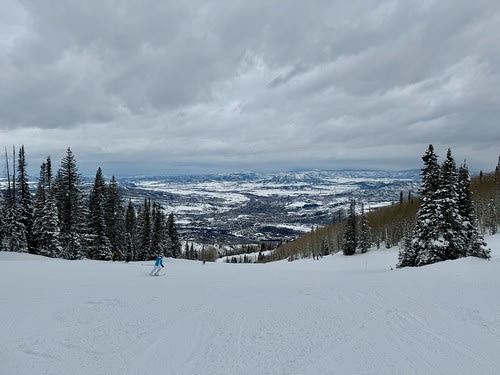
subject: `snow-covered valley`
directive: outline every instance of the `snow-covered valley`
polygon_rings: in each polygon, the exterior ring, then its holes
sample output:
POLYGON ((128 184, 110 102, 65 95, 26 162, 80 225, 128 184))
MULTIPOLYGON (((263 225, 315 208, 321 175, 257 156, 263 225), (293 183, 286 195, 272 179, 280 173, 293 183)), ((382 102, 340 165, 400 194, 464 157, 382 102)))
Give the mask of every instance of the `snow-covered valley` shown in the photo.
POLYGON ((167 259, 164 276, 150 277, 151 262, 104 262, 85 260, 71 261, 14 253, 0 253, 0 373, 12 375, 31 374, 104 374, 108 375, 165 374, 385 374, 500 374, 500 357, 498 351, 500 330, 500 235, 485 238, 492 250, 492 260, 468 258, 417 268, 394 269, 397 259, 397 248, 375 250, 349 257, 338 254, 315 260, 285 261, 266 264, 245 264, 207 263, 167 259))
POLYGON ((162 205, 166 211, 175 213, 177 222, 184 239, 202 243, 242 244, 263 241, 278 241, 291 239, 311 230, 311 227, 329 225, 349 205, 349 201, 354 198, 370 209, 390 204, 399 200, 401 193, 416 192, 418 188, 419 170, 401 171, 361 171, 343 170, 335 171, 311 170, 300 172, 261 173, 241 173, 195 176, 150 177, 144 176, 119 178, 120 187, 125 200, 131 199, 139 206, 146 196, 162 205))

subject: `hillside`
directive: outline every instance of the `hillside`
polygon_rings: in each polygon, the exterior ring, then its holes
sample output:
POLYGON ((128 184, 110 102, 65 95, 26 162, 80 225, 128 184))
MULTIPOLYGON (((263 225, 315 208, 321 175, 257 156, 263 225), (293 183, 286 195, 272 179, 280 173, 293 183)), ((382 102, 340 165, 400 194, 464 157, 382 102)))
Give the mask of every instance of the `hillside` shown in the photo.
POLYGON ((165 276, 149 277, 150 263, 119 263, 84 260, 68 261, 14 253, 0 253, 0 373, 12 375, 29 374, 84 374, 129 375, 158 373, 167 374, 301 374, 499 374, 500 366, 497 345, 500 330, 498 289, 500 284, 500 235, 486 238, 493 254, 492 261, 468 258, 417 268, 393 269, 397 259, 397 249, 373 249, 367 253, 349 257, 337 254, 316 261, 309 259, 258 264, 199 263, 182 260, 167 259, 165 276))

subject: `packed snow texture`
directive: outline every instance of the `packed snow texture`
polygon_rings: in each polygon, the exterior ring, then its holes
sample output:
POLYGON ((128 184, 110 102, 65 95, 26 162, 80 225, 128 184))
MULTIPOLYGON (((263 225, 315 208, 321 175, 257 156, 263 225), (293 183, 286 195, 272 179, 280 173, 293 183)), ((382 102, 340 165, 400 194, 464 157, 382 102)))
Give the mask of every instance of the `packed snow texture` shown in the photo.
POLYGON ((266 264, 241 264, 207 263, 168 259, 162 277, 148 276, 154 262, 123 263, 55 260, 24 254, 0 253, 0 374, 104 374, 108 375, 167 374, 301 374, 419 374, 500 374, 500 310, 500 236, 486 238, 492 250, 492 260, 468 258, 417 268, 394 269, 397 259, 397 249, 380 249, 349 257, 339 254, 320 259, 266 264))

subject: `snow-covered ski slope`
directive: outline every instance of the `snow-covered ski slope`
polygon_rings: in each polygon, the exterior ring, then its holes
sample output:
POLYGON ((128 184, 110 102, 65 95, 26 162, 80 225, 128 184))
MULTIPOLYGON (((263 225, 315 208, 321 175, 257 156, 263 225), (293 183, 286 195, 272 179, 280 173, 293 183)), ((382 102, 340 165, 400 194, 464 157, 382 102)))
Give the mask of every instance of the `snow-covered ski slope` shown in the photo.
POLYGON ((248 264, 201 263, 166 259, 166 277, 148 277, 152 263, 122 263, 56 260, 22 254, 0 253, 0 374, 104 374, 108 375, 167 374, 298 374, 419 374, 500 374, 500 236, 486 238, 494 254, 491 261, 469 258, 412 269, 393 269, 397 259, 397 249, 381 249, 349 257, 338 254, 317 261, 307 260, 260 265, 248 264))

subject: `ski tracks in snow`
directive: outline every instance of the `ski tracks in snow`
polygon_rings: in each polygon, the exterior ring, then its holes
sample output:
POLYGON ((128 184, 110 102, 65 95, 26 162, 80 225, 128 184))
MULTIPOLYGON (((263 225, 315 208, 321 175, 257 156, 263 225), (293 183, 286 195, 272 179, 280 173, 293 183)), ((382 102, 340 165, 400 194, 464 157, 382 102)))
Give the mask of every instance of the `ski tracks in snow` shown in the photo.
POLYGON ((0 300, 8 308, 1 310, 0 374, 60 374, 131 375, 157 373, 181 375, 195 374, 212 375, 279 374, 295 375, 344 374, 370 375, 493 374, 500 373, 497 349, 499 330, 498 266, 494 262, 483 263, 467 260, 413 270, 388 270, 387 263, 395 259, 394 252, 382 252, 353 257, 329 257, 321 261, 286 262, 267 265, 250 265, 200 264, 179 260, 167 265, 168 278, 146 277, 142 264, 124 264, 86 261, 72 262, 32 260, 16 267, 0 263, 2 280, 16 286, 11 289, 2 289, 0 300), (29 278, 21 274, 28 267, 29 278))
MULTIPOLYGON (((356 370, 358 374, 370 374, 374 373, 395 374, 401 373, 402 369, 394 365, 402 362, 406 363, 405 374, 441 374, 442 367, 455 367, 457 373, 494 374, 498 371, 491 366, 487 355, 471 345, 471 334, 475 334, 478 338, 485 334, 490 335, 493 344, 495 333, 474 321, 471 329, 457 323, 456 332, 443 329, 442 321, 450 321, 449 312, 440 305, 420 301, 410 296, 386 294, 386 291, 369 287, 365 290, 345 288, 338 297, 340 302, 345 304, 345 311, 337 318, 345 326, 343 344, 359 356, 360 367, 356 370), (384 334, 380 336, 380 325, 385 324, 384 334), (457 337, 454 333, 464 333, 463 338, 457 337)), ((352 363, 348 367, 352 369, 352 363)))

